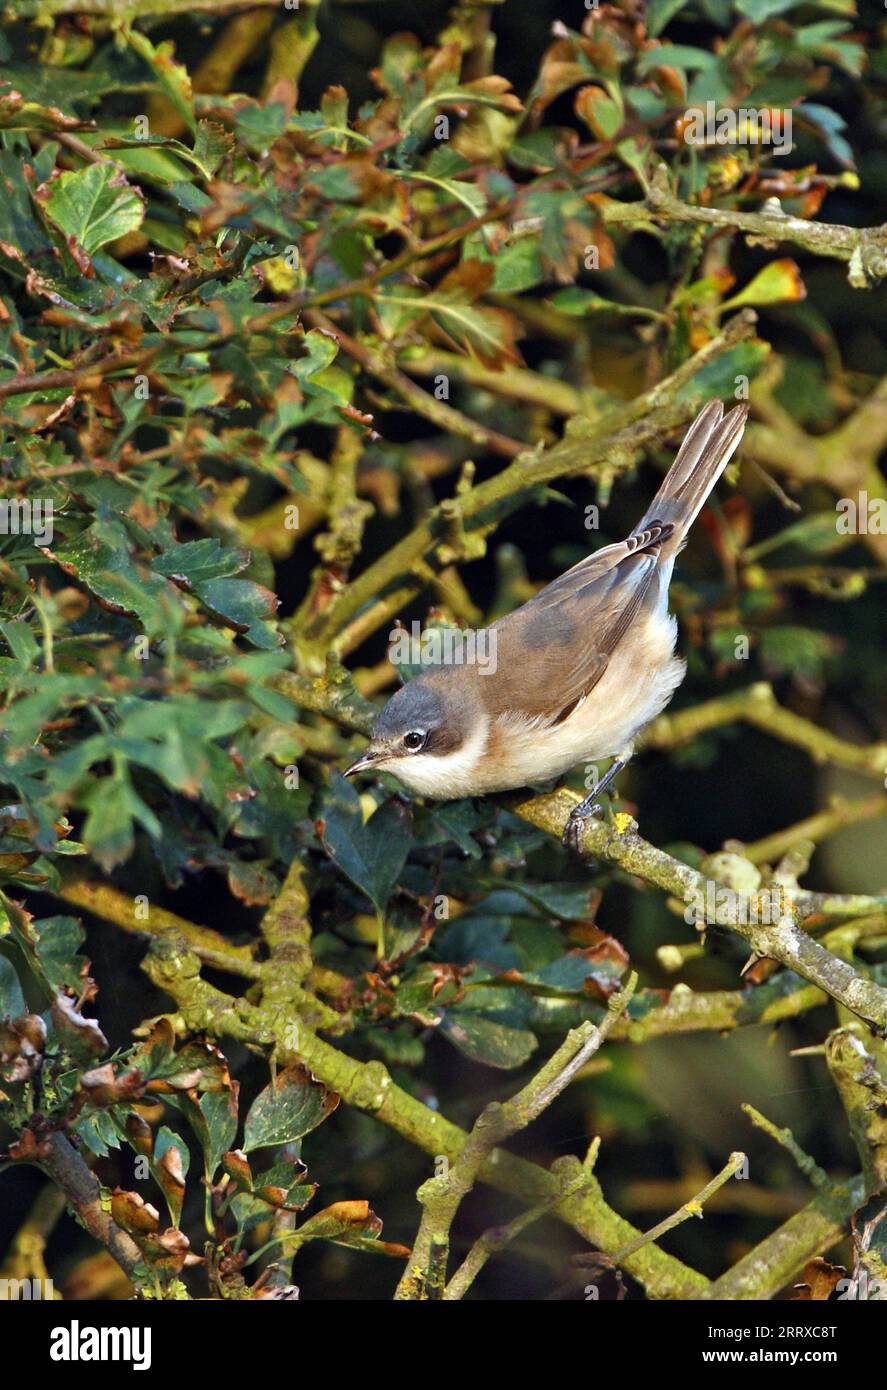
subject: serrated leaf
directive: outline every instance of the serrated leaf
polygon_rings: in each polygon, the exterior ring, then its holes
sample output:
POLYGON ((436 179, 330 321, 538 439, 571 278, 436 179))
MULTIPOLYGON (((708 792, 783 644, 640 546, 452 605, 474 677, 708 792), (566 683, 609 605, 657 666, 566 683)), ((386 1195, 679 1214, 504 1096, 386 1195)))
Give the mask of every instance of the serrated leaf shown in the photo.
POLYGON ((272 591, 251 581, 231 578, 218 578, 196 584, 194 592, 213 612, 224 618, 258 647, 272 649, 281 645, 284 639, 267 620, 276 612, 280 602, 272 591))
POLYGON ((155 46, 145 34, 128 27, 124 30, 125 38, 153 72, 163 93, 192 131, 196 128, 193 106, 191 81, 186 67, 175 61, 173 42, 167 41, 155 46))
POLYGON ((246 567, 250 559, 249 551, 243 548, 223 547, 215 536, 171 546, 152 561, 152 570, 167 577, 184 581, 192 587, 210 580, 234 575, 246 567))
POLYGON ((83 832, 84 842, 101 865, 108 871, 129 858, 134 845, 134 828, 137 823, 152 836, 158 839, 162 836, 161 822, 134 790, 128 772, 121 766, 113 775, 96 781, 82 797, 82 804, 88 813, 83 832))
POLYGON ((46 216, 63 235, 80 268, 89 265, 91 259, 100 248, 140 227, 144 219, 145 207, 143 198, 127 181, 121 172, 109 163, 88 164, 84 169, 66 172, 42 187, 39 194, 46 216))

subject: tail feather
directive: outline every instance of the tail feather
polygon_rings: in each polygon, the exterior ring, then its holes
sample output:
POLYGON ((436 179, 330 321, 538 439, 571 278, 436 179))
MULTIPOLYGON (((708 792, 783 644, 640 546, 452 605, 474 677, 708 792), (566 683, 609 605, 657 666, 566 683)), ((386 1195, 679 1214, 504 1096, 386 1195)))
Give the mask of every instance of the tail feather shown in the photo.
POLYGON ((712 401, 707 404, 692 424, 670 469, 652 503, 633 533, 637 534, 655 523, 670 525, 672 529, 663 549, 675 553, 683 545, 686 535, 733 455, 742 437, 748 413, 748 405, 738 405, 725 416, 721 401, 712 401))

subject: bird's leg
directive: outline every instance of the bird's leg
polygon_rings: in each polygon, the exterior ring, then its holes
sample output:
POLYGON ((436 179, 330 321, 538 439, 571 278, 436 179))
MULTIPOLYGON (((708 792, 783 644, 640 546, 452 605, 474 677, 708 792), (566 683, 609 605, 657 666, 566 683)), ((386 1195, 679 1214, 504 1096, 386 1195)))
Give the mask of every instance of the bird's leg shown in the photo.
POLYGON ((585 799, 574 807, 569 816, 563 834, 563 844, 579 853, 582 833, 585 823, 602 812, 603 806, 600 800, 601 794, 607 790, 626 765, 629 755, 617 757, 603 777, 598 781, 585 799))

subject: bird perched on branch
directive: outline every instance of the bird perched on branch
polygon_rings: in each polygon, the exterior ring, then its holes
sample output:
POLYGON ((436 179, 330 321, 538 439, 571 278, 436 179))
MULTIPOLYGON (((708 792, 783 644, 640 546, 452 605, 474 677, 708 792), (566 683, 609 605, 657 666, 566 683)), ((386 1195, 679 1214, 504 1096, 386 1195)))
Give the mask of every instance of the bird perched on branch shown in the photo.
POLYGON ((690 528, 740 442, 749 408, 741 404, 725 415, 721 402, 712 400, 697 416, 654 500, 628 538, 589 555, 522 606, 485 630, 483 648, 496 657, 491 663, 451 661, 433 666, 395 692, 380 712, 365 752, 345 773, 384 769, 416 793, 441 800, 508 790, 559 777, 577 765, 613 756, 616 760, 569 817, 564 840, 578 846, 584 821, 600 810, 600 796, 631 757, 636 736, 666 705, 685 675, 686 663, 674 654, 678 625, 668 609, 668 591, 675 560, 690 528))

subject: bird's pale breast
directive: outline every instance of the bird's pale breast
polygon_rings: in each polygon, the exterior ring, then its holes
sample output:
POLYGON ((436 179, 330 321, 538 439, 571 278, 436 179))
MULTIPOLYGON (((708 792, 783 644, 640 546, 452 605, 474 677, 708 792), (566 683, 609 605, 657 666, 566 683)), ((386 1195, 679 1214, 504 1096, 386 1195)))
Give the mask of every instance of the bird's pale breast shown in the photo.
POLYGON ((518 709, 499 718, 491 728, 486 754, 475 770, 472 792, 504 790, 560 776, 578 765, 618 754, 630 746, 637 733, 665 707, 686 672, 684 660, 673 657, 677 624, 671 615, 656 614, 637 620, 614 653, 605 672, 586 698, 560 724, 547 728, 540 719, 527 719, 518 709))

